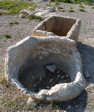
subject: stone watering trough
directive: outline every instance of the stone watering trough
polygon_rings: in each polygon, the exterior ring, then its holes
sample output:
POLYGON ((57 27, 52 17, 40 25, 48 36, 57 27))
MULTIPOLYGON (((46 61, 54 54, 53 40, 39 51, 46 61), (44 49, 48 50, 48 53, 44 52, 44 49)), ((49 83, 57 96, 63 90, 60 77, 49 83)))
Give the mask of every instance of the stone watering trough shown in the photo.
POLYGON ((57 36, 57 35, 61 37, 65 37, 70 39, 75 40, 76 44, 77 43, 79 34, 80 27, 81 25, 81 21, 79 19, 67 17, 57 16, 50 16, 50 17, 41 22, 33 29, 32 33, 33 35, 42 36, 57 36))
POLYGON ((28 94, 33 98, 42 100, 53 101, 67 101, 76 97, 81 94, 86 85, 84 77, 82 73, 82 68, 80 55, 76 48, 75 44, 75 40, 77 44, 78 37, 78 33, 80 28, 76 28, 80 25, 80 20, 73 19, 71 18, 56 17, 52 17, 45 20, 38 25, 33 31, 33 35, 24 39, 11 47, 8 50, 6 58, 6 75, 8 82, 12 84, 12 85, 16 85, 17 88, 23 92, 23 93, 28 94), (48 32, 52 32, 56 35, 44 35, 44 31, 48 33, 48 32), (65 74, 70 80, 65 81, 65 83, 63 80, 65 74), (40 85, 46 85, 44 88, 40 85), (45 26, 44 23, 48 27, 43 27, 45 26), (64 35, 62 32, 65 30, 64 35), (40 30, 35 30, 39 28, 40 30), (47 86, 48 83, 49 87, 46 87, 47 86), (64 21, 64 25, 63 27, 63 23, 64 21), (77 33, 77 37, 75 36, 77 33), (48 81, 48 82, 45 81, 49 80, 48 81), (37 36, 32 36, 35 35, 37 36), (56 80, 58 79, 59 81, 56 80))

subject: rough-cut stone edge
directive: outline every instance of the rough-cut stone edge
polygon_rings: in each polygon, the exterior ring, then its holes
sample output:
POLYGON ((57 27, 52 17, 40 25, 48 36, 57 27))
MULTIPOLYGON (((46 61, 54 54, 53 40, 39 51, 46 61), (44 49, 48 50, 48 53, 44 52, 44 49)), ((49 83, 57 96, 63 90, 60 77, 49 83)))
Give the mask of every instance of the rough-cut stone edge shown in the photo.
POLYGON ((76 78, 76 80, 70 83, 61 83, 56 85, 49 90, 42 90, 36 95, 38 99, 41 99, 49 101, 67 101, 72 99, 76 97, 81 94, 81 93, 85 87, 85 79, 82 77, 78 75, 82 75, 79 71, 77 74, 79 78, 76 78), (63 89, 57 89, 61 87, 63 89), (81 78, 80 80, 78 79, 81 78))
MULTIPOLYGON (((38 42, 43 41, 47 41, 51 40, 58 41, 66 41, 67 43, 73 45, 71 46, 75 46, 75 42, 72 40, 67 38, 63 38, 58 36, 56 37, 57 36, 53 37, 55 36, 49 37, 39 37, 31 36, 33 37, 28 37, 19 42, 15 45, 9 48, 8 51, 5 61, 6 65, 6 70, 5 72, 8 82, 12 84, 13 85, 14 85, 21 91, 26 94, 28 94, 33 98, 44 100, 44 99, 50 101, 55 101, 53 100, 60 101, 66 101, 76 97, 81 94, 81 93, 85 87, 86 83, 83 75, 81 71, 81 61, 79 52, 77 50, 74 52, 75 56, 76 63, 78 72, 76 76, 75 81, 74 81, 70 83, 63 83, 61 86, 61 87, 66 86, 65 89, 60 90, 59 94, 58 95, 58 91, 54 92, 53 91, 52 92, 53 88, 58 89, 58 84, 57 84, 49 90, 45 89, 46 90, 42 90, 37 93, 35 93, 26 89, 18 80, 16 74, 17 76, 18 71, 17 71, 18 69, 19 68, 14 68, 15 65, 12 65, 15 63, 11 63, 11 60, 16 60, 14 59, 18 57, 16 56, 17 48, 22 47, 23 47, 24 44, 26 44, 26 49, 28 49, 28 53, 30 49, 29 45, 31 45, 33 48, 38 42), (15 70, 16 72, 14 72, 15 70)), ((24 57, 21 63, 17 64, 17 67, 21 67, 25 60, 24 60, 26 56, 27 55, 22 56, 24 57)))
MULTIPOLYGON (((39 27, 45 22, 46 22, 51 18, 55 17, 59 17, 63 18, 68 19, 76 20, 76 23, 75 23, 67 34, 67 36, 62 36, 73 40, 74 40, 77 45, 79 34, 79 33, 81 25, 81 20, 76 18, 63 16, 51 16, 47 18, 38 24, 32 31, 32 35, 39 36, 37 35, 44 36, 51 36, 51 35, 55 36, 55 34, 52 33, 54 32, 49 32, 41 30, 39 30, 39 27)), ((57 36, 58 35, 56 35, 56 36, 57 36)))

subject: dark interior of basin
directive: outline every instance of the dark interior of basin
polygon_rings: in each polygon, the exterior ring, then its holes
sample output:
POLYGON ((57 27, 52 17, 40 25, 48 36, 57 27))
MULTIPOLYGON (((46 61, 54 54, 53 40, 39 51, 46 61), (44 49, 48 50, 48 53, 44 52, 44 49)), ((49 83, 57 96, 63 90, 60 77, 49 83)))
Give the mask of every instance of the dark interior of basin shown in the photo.
MULTIPOLYGON (((36 67, 32 66, 31 65, 32 62, 30 62, 26 68, 21 70, 19 74, 19 80, 24 86, 26 88, 31 91, 37 92, 42 89, 49 89, 57 84, 62 83, 68 83, 70 82, 70 78, 68 74, 62 70, 58 68, 56 64, 52 63, 44 64, 43 66, 39 67, 41 65, 36 65, 36 67), (52 67, 55 66, 57 67, 54 69, 52 68, 52 71, 48 69, 47 70, 47 66, 49 68, 50 66, 50 68, 52 67)), ((41 61, 40 63, 42 63, 41 61)))
MULTIPOLYGON (((21 68, 19 72, 19 78, 18 76, 19 81, 23 84, 24 87, 31 91, 36 92, 37 92, 42 89, 49 89, 57 84, 62 83, 68 83, 70 82, 70 78, 69 74, 65 71, 62 69, 66 68, 63 66, 65 66, 64 62, 65 63, 62 59, 62 56, 59 56, 58 58, 58 54, 54 54, 52 53, 48 56, 44 56, 43 59, 39 59, 41 58, 39 56, 35 58, 30 57, 32 58, 30 59, 31 58, 27 58, 30 60, 27 60, 21 68), (49 66, 50 68, 52 67, 52 70, 49 70, 49 66), (54 69, 53 67, 54 65, 55 67, 54 69), (48 70, 47 68, 48 66, 48 70)), ((67 69, 70 67, 67 65, 66 69, 67 69)))
POLYGON ((55 34, 59 36, 66 36, 69 31, 70 31, 71 27, 75 24, 76 20, 74 19, 69 18, 57 17, 53 17, 51 18, 50 18, 44 22, 42 22, 44 23, 40 25, 37 30, 41 30, 49 32, 53 32, 55 34))

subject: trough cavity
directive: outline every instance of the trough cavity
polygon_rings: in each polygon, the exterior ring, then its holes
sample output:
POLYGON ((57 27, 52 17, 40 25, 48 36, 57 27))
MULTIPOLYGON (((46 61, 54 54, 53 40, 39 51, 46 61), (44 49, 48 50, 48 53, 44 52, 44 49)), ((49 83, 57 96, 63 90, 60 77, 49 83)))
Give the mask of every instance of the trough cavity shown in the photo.
POLYGON ((47 21, 42 24, 43 25, 39 27, 38 30, 44 30, 42 31, 52 32, 57 35, 60 36, 66 36, 69 31, 70 31, 71 27, 75 24, 76 20, 70 19, 71 20, 64 18, 56 17, 52 17, 54 18, 51 18, 47 21))

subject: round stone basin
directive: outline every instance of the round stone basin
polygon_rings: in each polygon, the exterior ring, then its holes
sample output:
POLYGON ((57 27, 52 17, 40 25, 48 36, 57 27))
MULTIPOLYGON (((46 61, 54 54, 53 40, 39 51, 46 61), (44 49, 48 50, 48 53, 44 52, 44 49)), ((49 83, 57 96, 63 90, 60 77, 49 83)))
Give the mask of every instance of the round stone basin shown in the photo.
POLYGON ((66 101, 76 97, 81 94, 81 93, 85 87, 85 80, 82 73, 81 62, 80 55, 75 46, 75 41, 70 39, 58 36, 53 37, 55 36, 44 37, 40 36, 41 37, 36 36, 32 36, 26 38, 15 45, 9 48, 7 53, 6 60, 6 76, 8 81, 12 84, 17 85, 15 86, 23 92, 28 94, 33 98, 50 101, 66 101), (48 83, 46 78, 50 76, 49 75, 49 72, 53 77, 54 79, 58 79, 60 80, 53 84, 54 80, 53 82, 50 77, 48 83), (46 86, 43 88, 38 88, 39 87, 43 87, 38 85, 40 85, 42 80, 44 80, 46 86), (66 80, 69 80, 64 82, 65 81, 61 78, 64 77, 67 76, 66 80), (50 88, 46 87, 50 82, 51 81, 52 82, 49 87, 50 88), (45 79, 44 77, 47 76, 46 77, 45 79), (37 89, 36 88, 37 85, 37 89))

